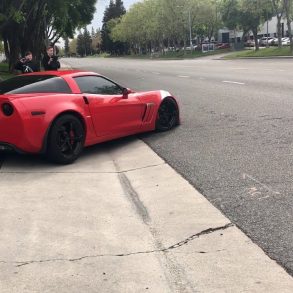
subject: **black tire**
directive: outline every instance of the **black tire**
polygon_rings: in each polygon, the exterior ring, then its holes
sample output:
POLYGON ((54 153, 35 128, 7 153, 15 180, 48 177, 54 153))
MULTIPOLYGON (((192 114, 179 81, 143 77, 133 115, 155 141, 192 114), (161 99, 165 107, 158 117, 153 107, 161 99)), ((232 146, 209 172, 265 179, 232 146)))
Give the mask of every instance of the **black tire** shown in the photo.
POLYGON ((177 104, 173 99, 169 98, 166 98, 161 104, 158 110, 156 121, 156 130, 159 131, 165 131, 169 130, 179 124, 179 113, 177 104))
POLYGON ((61 164, 69 164, 75 161, 79 156, 82 151, 84 146, 85 136, 85 131, 82 122, 76 116, 69 114, 64 114, 56 119, 53 123, 49 133, 48 141, 47 156, 50 161, 61 164))

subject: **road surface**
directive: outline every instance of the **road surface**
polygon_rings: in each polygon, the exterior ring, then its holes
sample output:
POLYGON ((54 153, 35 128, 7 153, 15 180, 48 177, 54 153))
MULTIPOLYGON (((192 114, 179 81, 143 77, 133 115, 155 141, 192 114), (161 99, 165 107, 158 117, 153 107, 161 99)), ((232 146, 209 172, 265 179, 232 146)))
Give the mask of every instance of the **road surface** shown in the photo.
POLYGON ((193 60, 171 60, 167 61, 139 60, 118 58, 112 59, 64 59, 64 61, 76 68, 81 68, 102 73, 126 86, 138 90, 165 89, 170 91, 178 97, 181 103, 182 125, 171 132, 158 134, 152 133, 141 136, 144 141, 201 192, 235 224, 239 227, 273 259, 277 260, 289 273, 293 275, 293 198, 292 194, 293 186, 292 174, 293 158, 292 154, 293 146, 293 59, 269 60, 218 60, 216 56, 193 60))

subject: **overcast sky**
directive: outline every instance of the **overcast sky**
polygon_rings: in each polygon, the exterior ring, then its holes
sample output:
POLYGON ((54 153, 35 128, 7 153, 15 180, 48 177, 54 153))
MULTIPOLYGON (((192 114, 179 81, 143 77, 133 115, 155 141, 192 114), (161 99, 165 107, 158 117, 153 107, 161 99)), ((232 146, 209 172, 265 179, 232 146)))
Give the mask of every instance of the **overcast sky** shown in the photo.
MULTIPOLYGON (((88 26, 89 30, 91 27, 98 28, 102 26, 102 21, 105 9, 109 4, 110 0, 97 0, 96 8, 96 12, 93 20, 91 25, 88 26)), ((123 0, 124 8, 125 6, 126 10, 133 4, 143 0, 123 0)))

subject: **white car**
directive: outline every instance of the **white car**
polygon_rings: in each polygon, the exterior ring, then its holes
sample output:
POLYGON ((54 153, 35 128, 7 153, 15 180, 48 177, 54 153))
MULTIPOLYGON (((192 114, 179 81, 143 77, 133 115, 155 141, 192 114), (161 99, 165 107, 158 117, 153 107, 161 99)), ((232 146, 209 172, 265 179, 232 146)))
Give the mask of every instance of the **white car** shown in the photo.
POLYGON ((285 37, 281 39, 282 43, 282 45, 286 45, 284 46, 289 45, 290 45, 290 41, 289 37, 285 37))
POLYGON ((266 46, 268 43, 268 45, 272 45, 272 44, 274 40, 274 38, 270 37, 262 37, 259 42, 260 46, 266 46))

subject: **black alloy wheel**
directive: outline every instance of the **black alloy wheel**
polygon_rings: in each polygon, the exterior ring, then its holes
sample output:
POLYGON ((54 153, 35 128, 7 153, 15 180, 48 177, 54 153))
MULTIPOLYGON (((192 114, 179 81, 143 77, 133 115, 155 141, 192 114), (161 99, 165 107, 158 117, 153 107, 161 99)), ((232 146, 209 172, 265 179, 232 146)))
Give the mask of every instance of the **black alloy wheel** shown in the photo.
POLYGON ((165 131, 169 130, 175 126, 179 124, 179 115, 177 103, 172 99, 168 98, 162 102, 160 106, 157 114, 156 125, 156 130, 159 131, 165 131))
POLYGON ((85 133, 83 125, 81 121, 76 116, 69 114, 64 114, 56 119, 53 124, 49 134, 48 143, 48 148, 47 153, 49 160, 57 163, 64 164, 69 164, 75 161, 79 156, 83 149, 85 138, 85 133))

